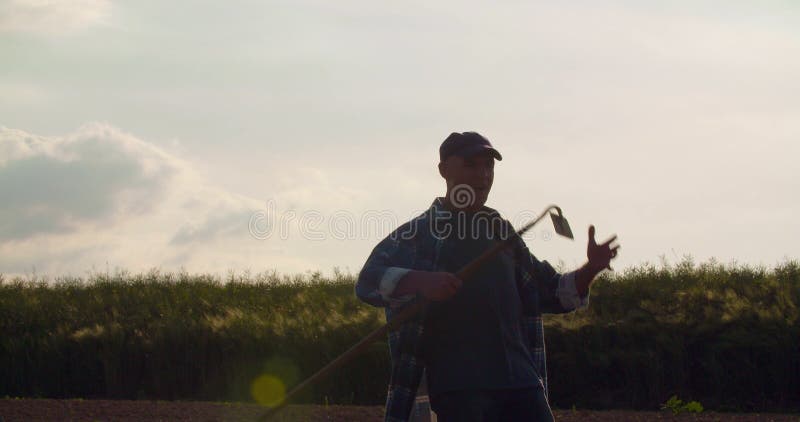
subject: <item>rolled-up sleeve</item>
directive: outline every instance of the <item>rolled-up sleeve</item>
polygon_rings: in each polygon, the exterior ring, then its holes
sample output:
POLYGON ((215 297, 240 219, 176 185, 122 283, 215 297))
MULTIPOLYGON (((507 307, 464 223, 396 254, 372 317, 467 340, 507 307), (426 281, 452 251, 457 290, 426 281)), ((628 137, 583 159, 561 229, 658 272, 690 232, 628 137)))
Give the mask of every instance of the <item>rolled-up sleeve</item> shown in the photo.
POLYGON ((574 310, 588 306, 589 300, 589 296, 588 291, 585 296, 581 296, 578 294, 575 282, 576 282, 577 271, 572 271, 561 275, 558 281, 558 286, 555 293, 558 298, 561 305, 565 310, 574 310))
POLYGON ((380 242, 373 250, 362 269, 359 273, 355 288, 356 296, 364 302, 377 307, 397 307, 413 299, 415 295, 411 294, 395 298, 391 296, 400 280, 410 271, 413 260, 413 248, 409 247, 408 240, 401 239, 395 231, 380 242))
POLYGON ((520 267, 520 289, 522 297, 523 306, 529 314, 549 313, 554 314, 573 311, 583 303, 588 304, 588 298, 577 298, 577 292, 575 288, 575 272, 561 274, 546 260, 539 261, 530 251, 522 238, 517 235, 515 249, 520 267))
POLYGON ((399 282, 411 270, 410 268, 394 267, 388 267, 380 281, 378 290, 384 300, 389 303, 392 307, 400 306, 416 297, 414 294, 409 294, 397 297, 392 297, 392 294, 396 288, 399 282))

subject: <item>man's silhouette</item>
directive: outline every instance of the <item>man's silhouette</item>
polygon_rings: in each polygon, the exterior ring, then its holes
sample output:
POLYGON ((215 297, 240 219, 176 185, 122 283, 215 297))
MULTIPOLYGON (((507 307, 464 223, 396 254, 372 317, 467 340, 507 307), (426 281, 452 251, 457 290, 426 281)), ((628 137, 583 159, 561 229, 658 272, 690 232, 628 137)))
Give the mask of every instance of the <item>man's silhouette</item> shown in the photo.
POLYGON ((508 222, 495 210, 485 206, 493 182, 495 162, 503 158, 486 138, 475 132, 451 133, 440 146, 439 174, 446 180, 446 195, 435 199, 428 211, 399 227, 375 247, 358 276, 356 295, 369 304, 384 307, 389 321, 405 306, 422 296, 433 302, 427 309, 389 334, 392 369, 385 414, 386 421, 403 421, 411 419, 420 384, 427 387, 431 405, 440 421, 553 420, 547 398, 545 352, 541 314, 569 312, 588 304, 589 287, 595 276, 610 265, 620 246, 610 246, 615 237, 599 245, 594 241, 594 226, 589 226, 588 262, 575 271, 560 274, 547 262, 536 259, 508 222), (515 236, 511 246, 495 256, 466 281, 456 278, 455 273, 498 241, 515 236))

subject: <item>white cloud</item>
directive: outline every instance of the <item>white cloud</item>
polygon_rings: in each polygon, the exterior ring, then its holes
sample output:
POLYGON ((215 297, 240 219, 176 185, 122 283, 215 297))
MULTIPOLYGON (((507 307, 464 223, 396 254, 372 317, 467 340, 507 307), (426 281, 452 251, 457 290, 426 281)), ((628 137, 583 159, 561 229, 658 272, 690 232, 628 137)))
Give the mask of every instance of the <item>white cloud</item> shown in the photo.
POLYGON ((0 240, 22 239, 43 234, 75 231, 87 224, 102 224, 122 214, 139 214, 149 211, 152 200, 160 198, 165 193, 162 181, 181 169, 182 164, 158 149, 134 137, 107 126, 97 124, 84 127, 74 134, 66 137, 41 137, 18 130, 0 128, 0 196, 6 199, 0 206, 0 240))
POLYGON ((58 34, 71 32, 83 29, 94 25, 106 23, 111 11, 111 0, 8 0, 0 3, 0 32, 22 32, 46 34, 58 34))
POLYGON ((209 253, 218 253, 217 259, 236 262, 238 268, 247 263, 233 259, 253 243, 247 244, 249 215, 261 205, 257 201, 219 190, 204 182, 190 164, 145 141, 105 124, 89 124, 66 136, 47 137, 9 128, 0 128, 0 196, 4 199, 0 205, 0 272, 16 273, 35 268, 49 272, 80 272, 109 263, 113 266, 140 269, 163 265, 188 266, 208 259, 209 253), (239 241, 239 249, 230 245, 214 249, 233 239, 239 241))
MULTIPOLYGON (((357 215, 366 193, 341 187, 324 172, 314 167, 283 171, 277 187, 269 198, 258 200, 224 190, 203 179, 193 165, 146 141, 107 124, 93 123, 65 136, 43 136, 0 126, 0 241, 0 274, 19 274, 33 271, 49 275, 80 274, 92 270, 116 268, 138 271, 156 267, 171 271, 183 267, 190 271, 220 272, 249 269, 299 272, 340 266, 343 258, 341 247, 343 239, 331 239, 329 220, 333 212, 346 209, 357 215), (275 213, 294 212, 295 217, 287 221, 288 232, 282 237, 277 230, 271 238, 260 240, 250 233, 251 216, 266 209, 265 200, 272 200, 277 206, 275 213), (317 226, 300 222, 309 212, 321 215, 323 219, 317 226), (305 231, 310 229, 323 236, 323 241, 310 240, 305 231)), ((361 239, 365 250, 374 239, 361 239)))

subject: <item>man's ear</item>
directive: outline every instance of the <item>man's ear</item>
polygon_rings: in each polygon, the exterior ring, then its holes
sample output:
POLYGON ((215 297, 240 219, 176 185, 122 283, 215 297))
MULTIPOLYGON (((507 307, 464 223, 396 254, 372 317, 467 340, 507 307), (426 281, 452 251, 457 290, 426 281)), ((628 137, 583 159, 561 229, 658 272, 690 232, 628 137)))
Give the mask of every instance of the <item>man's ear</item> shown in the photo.
POLYGON ((438 165, 439 173, 443 178, 447 179, 446 174, 446 163, 443 161, 441 161, 438 165))

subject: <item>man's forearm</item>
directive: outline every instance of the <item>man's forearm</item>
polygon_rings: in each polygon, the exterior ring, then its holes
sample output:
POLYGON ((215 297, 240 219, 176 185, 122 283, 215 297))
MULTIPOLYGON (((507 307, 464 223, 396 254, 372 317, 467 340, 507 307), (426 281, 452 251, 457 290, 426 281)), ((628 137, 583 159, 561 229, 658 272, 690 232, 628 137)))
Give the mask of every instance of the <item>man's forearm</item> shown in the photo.
POLYGON ((588 262, 577 270, 576 274, 575 283, 577 292, 582 298, 588 294, 590 285, 598 273, 599 274, 602 270, 602 268, 593 268, 588 262))

